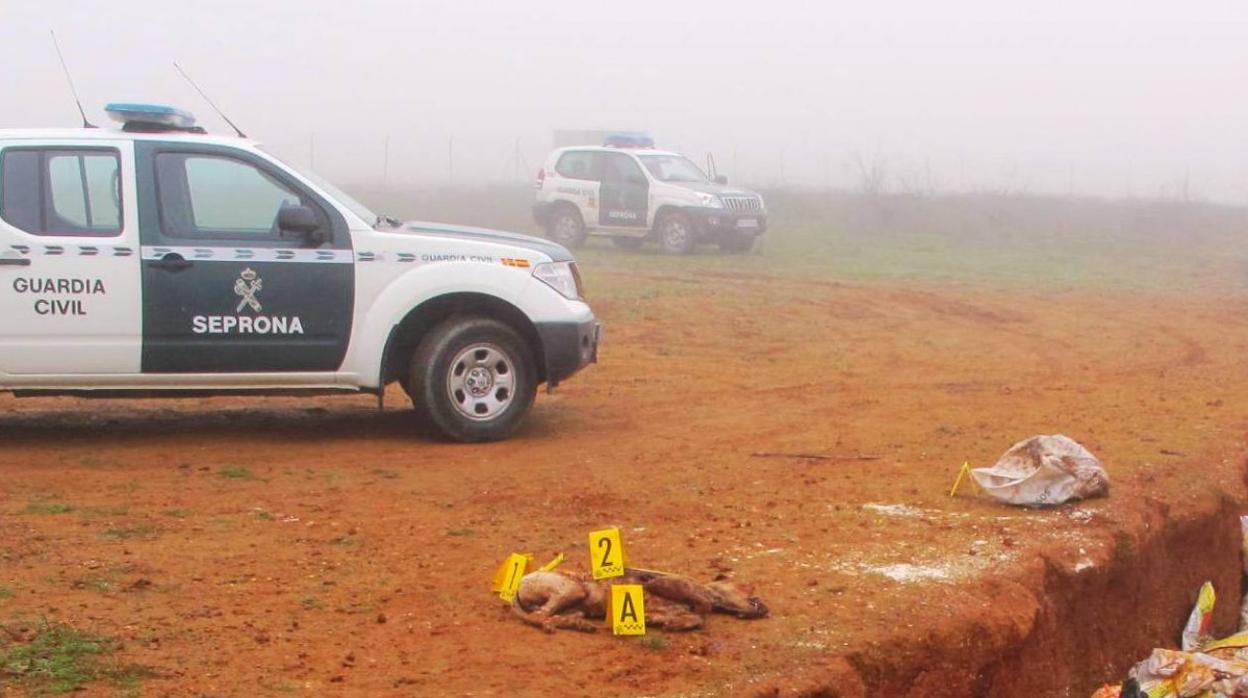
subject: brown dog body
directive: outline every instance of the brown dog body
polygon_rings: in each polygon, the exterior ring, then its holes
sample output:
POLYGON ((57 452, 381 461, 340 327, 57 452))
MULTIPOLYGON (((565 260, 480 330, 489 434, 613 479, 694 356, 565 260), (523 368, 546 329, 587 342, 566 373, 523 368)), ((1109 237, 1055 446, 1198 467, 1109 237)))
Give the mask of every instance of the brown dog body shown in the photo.
POLYGON ((606 605, 611 586, 617 584, 638 584, 643 587, 647 625, 671 631, 693 630, 703 626, 705 615, 713 611, 731 614, 743 619, 763 618, 768 614, 768 607, 758 598, 750 595, 748 590, 732 582, 723 580, 702 584, 686 576, 627 568, 623 576, 596 581, 579 574, 548 571, 533 572, 523 577, 512 606, 514 612, 527 623, 549 632, 565 629, 593 632, 599 626, 589 620, 606 618, 606 605))

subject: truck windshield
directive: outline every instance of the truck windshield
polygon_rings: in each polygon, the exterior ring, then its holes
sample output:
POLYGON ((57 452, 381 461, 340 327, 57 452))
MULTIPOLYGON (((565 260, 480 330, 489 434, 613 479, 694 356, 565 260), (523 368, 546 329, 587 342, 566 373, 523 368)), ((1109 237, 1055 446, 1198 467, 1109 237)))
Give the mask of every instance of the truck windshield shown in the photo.
POLYGON ((644 165, 651 175, 660 181, 667 182, 705 182, 709 179, 695 164, 683 156, 673 155, 641 155, 640 158, 644 165))
POLYGON ((260 147, 269 156, 279 161, 282 165, 299 174, 321 189, 337 202, 341 204, 374 228, 387 227, 392 227, 393 219, 383 215, 379 215, 355 199, 315 173, 306 169, 294 167, 267 148, 260 147))

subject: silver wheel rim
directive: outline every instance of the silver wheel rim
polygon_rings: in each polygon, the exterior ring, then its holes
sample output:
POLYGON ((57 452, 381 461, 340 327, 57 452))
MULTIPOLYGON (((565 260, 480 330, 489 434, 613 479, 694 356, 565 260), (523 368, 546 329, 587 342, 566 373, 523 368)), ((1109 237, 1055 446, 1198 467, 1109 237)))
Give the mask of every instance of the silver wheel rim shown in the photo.
POLYGON ((688 229, 682 221, 678 220, 669 220, 664 227, 663 236, 664 244, 671 249, 680 249, 684 247, 687 241, 688 235, 688 229))
POLYGON ((515 367, 510 357, 497 346, 487 343, 475 343, 458 353, 448 368, 447 383, 448 395, 452 404, 460 414, 474 421, 486 421, 496 417, 508 408, 514 399, 515 389, 515 367))
POLYGON ((579 224, 573 216, 569 215, 563 215, 557 220, 555 228, 555 237, 557 241, 564 242, 575 240, 579 233, 579 224))

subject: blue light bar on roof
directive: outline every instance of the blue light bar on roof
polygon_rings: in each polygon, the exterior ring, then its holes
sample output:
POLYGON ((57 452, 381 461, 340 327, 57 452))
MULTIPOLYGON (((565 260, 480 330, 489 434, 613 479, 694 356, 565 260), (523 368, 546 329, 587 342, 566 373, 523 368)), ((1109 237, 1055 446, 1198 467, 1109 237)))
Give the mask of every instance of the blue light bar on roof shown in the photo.
POLYGON ((640 132, 619 132, 606 135, 604 146, 622 148, 653 148, 655 145, 654 139, 647 134, 640 132))
POLYGON ((125 127, 138 126, 152 129, 191 130, 196 128, 196 118, 189 112, 165 105, 134 103, 111 103, 105 106, 105 111, 112 120, 121 123, 125 127))

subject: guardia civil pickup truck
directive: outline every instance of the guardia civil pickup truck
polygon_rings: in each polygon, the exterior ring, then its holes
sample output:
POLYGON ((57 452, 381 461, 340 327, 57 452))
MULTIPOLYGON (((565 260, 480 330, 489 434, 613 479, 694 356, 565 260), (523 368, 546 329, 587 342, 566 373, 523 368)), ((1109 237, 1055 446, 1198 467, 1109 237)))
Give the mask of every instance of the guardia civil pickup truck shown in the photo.
POLYGON ((480 229, 398 221, 380 216, 310 173, 297 170, 249 139, 207 135, 185 111, 161 106, 113 103, 106 110, 119 129, 0 130, 0 390, 23 396, 60 394, 98 396, 327 392, 383 394, 386 385, 398 381, 436 431, 456 441, 485 441, 505 438, 531 408, 539 383, 554 386, 597 358, 600 328, 584 298, 578 267, 565 247, 539 238, 480 229))

